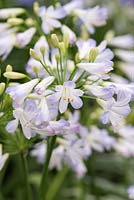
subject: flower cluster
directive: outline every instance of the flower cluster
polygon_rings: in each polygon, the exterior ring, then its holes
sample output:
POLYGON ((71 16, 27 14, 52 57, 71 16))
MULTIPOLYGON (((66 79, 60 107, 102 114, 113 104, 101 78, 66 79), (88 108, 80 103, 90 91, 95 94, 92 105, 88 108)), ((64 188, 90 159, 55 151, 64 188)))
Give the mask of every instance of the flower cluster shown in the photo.
MULTIPOLYGON (((10 106, 11 116, 4 121, 5 134, 14 138, 21 132, 21 136, 28 145, 20 146, 20 153, 28 152, 30 156, 36 157, 37 161, 42 164, 45 162, 47 167, 60 171, 64 165, 68 166, 75 172, 78 177, 82 177, 87 173, 86 162, 90 156, 92 156, 94 151, 99 153, 112 151, 125 157, 134 157, 134 149, 133 145, 134 139, 134 127, 127 122, 127 118, 131 112, 131 106, 134 100, 134 86, 133 82, 134 74, 133 66, 134 56, 134 37, 129 34, 121 36, 114 36, 114 33, 110 31, 104 36, 101 42, 96 41, 92 35, 98 27, 105 25, 108 15, 108 10, 103 7, 96 6, 92 8, 85 9, 82 0, 72 0, 71 2, 64 5, 57 4, 48 6, 41 6, 35 1, 33 8, 33 16, 29 16, 26 10, 21 8, 0 9, 0 55, 2 61, 6 60, 14 47, 19 48, 23 48, 27 46, 30 55, 27 60, 25 67, 26 73, 14 72, 12 66, 8 65, 3 74, 6 81, 0 83, 1 108, 0 115, 0 119, 5 117, 7 106, 10 106), (115 62, 115 67, 113 62, 114 52, 120 61, 115 62), (123 78, 117 74, 120 69, 124 74, 123 78), (54 143, 48 142, 54 138, 54 143), (68 22, 71 17, 72 21, 68 22), (113 51, 109 48, 112 47, 113 51), (71 23, 74 23, 72 27, 71 23)), ((10 153, 4 149, 4 154, 2 154, 2 147, 0 143, 0 170, 2 169, 10 153)), ((128 189, 130 199, 133 199, 133 186, 128 189)))

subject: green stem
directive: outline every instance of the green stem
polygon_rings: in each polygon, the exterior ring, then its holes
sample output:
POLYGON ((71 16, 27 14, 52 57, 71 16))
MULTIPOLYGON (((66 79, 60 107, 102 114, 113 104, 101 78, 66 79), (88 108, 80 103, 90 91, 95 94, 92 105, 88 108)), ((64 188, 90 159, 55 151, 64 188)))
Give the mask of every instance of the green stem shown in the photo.
POLYGON ((75 67, 69 78, 69 80, 73 80, 74 77, 78 69, 79 68, 75 67))
POLYGON ((47 192, 46 196, 46 200, 53 200, 58 192, 60 188, 61 187, 64 180, 68 172, 68 167, 66 166, 64 166, 62 170, 59 171, 59 172, 55 177, 52 183, 47 192))
POLYGON ((81 81, 81 80, 84 76, 86 72, 84 70, 78 79, 77 79, 76 83, 80 83, 78 82, 81 81))
POLYGON ((96 100, 96 97, 91 96, 87 96, 83 95, 82 98, 84 98, 96 100))
POLYGON ((23 185, 25 188, 25 196, 26 194, 25 200, 32 200, 32 195, 30 186, 28 178, 28 169, 26 155, 25 157, 24 153, 21 153, 21 161, 22 173, 23 181, 23 185))
POLYGON ((60 49, 59 48, 60 60, 60 64, 61 76, 61 80, 63 84, 63 72, 62 59, 62 54, 60 49))
POLYGON ((39 200, 45 200, 46 198, 47 188, 47 184, 48 168, 49 164, 52 153, 53 148, 56 140, 56 136, 52 136, 54 137, 48 139, 47 144, 47 153, 46 158, 43 169, 43 173, 39 189, 39 200))

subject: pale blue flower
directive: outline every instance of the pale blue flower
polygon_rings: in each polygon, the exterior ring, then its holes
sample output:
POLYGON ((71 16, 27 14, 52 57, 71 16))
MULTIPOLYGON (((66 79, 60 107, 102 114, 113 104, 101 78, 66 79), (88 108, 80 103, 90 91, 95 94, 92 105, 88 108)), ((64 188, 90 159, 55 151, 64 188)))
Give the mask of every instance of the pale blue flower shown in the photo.
POLYGON ((130 110, 129 103, 131 99, 131 95, 128 94, 121 91, 119 91, 117 95, 117 100, 116 100, 113 98, 110 99, 106 101, 101 99, 98 99, 98 103, 103 107, 104 111, 103 115, 102 115, 101 119, 104 124, 106 124, 110 121, 115 130, 117 129, 118 130, 122 125, 122 121, 126 115, 127 116, 130 112, 130 110))
POLYGON ((56 92, 50 96, 49 100, 53 102, 59 102, 59 109, 60 113, 64 113, 67 109, 69 103, 71 104, 73 108, 78 109, 81 107, 82 107, 83 103, 81 99, 80 100, 80 96, 82 96, 84 92, 83 91, 79 89, 75 89, 76 85, 73 81, 68 81, 66 82, 62 85, 57 85, 55 88, 55 90, 56 92))
POLYGON ((27 46, 25 45, 29 44, 33 37, 36 31, 36 28, 32 27, 33 28, 30 28, 27 30, 23 32, 19 33, 16 34, 16 36, 17 46, 21 48, 27 46))
POLYGON ((41 17, 42 21, 42 30, 43 30, 45 34, 49 34, 54 28, 60 28, 61 26, 61 22, 58 20, 64 18, 66 15, 66 11, 62 8, 64 7, 54 8, 53 6, 49 6, 47 9, 45 6, 43 6, 39 8, 39 13, 37 14, 41 17))

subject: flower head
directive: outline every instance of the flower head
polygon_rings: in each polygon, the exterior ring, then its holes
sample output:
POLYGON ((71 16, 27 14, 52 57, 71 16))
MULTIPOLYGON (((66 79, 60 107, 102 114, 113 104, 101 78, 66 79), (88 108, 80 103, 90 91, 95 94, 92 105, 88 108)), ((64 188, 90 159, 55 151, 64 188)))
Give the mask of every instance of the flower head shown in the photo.
POLYGON ((78 109, 83 105, 82 101, 79 96, 82 96, 83 95, 83 91, 79 89, 75 89, 76 85, 73 81, 68 81, 63 84, 65 85, 57 85, 55 88, 55 90, 56 92, 50 96, 50 100, 52 101, 59 102, 59 107, 60 113, 64 113, 66 110, 69 103, 71 104, 73 108, 78 109))

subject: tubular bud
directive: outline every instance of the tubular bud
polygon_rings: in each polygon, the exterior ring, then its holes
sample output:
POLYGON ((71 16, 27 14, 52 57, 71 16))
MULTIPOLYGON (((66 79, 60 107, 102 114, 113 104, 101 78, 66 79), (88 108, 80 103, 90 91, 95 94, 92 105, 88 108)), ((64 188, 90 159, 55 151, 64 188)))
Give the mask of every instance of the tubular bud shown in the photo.
POLYGON ((21 79, 26 77, 26 75, 22 73, 15 72, 9 71, 10 72, 6 72, 2 75, 5 77, 11 79, 21 79))
POLYGON ((30 48, 30 56, 36 60, 40 62, 41 60, 39 56, 35 50, 30 48))
POLYGON ((56 34, 52 34, 51 36, 51 40, 54 46, 58 48, 59 48, 59 42, 58 38, 56 34))
POLYGON ((7 65, 6 68, 6 72, 12 72, 13 70, 12 66, 11 65, 7 65))
POLYGON ((5 83, 3 82, 1 83, 0 84, 0 95, 2 95, 5 89, 5 83))

